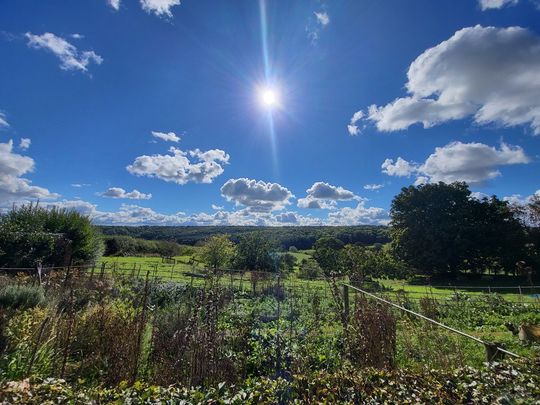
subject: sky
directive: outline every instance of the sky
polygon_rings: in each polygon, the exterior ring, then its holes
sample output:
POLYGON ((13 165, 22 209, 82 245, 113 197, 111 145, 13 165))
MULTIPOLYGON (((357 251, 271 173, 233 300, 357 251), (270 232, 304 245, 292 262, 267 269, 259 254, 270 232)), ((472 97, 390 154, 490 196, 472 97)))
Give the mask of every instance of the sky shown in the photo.
POLYGON ((467 181, 476 198, 493 195, 520 204, 539 192, 540 112, 540 0, 225 0, 0 0, 0 210, 37 200, 41 206, 74 209, 91 216, 96 224, 127 225, 345 225, 388 223, 391 200, 404 187, 435 182, 467 181))

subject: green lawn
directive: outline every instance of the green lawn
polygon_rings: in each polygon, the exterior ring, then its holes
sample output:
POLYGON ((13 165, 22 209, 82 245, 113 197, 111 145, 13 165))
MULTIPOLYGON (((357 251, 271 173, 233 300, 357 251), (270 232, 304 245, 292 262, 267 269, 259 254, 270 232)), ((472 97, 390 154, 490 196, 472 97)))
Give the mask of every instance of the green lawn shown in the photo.
MULTIPOLYGON (((540 292, 538 288, 534 290, 523 287, 520 294, 517 284, 514 289, 501 289, 500 282, 484 280, 466 283, 476 288, 467 288, 421 285, 410 284, 405 280, 377 279, 378 284, 382 287, 379 293, 394 297, 402 291, 406 292, 409 299, 416 300, 428 296, 438 300, 444 300, 454 296, 456 292, 473 296, 491 293, 501 294, 506 300, 527 303, 539 303, 538 298, 534 298, 531 294, 540 292), (486 288, 492 285, 491 291, 486 288)), ((185 273, 201 273, 204 269, 204 264, 194 261, 192 256, 175 256, 176 264, 163 263, 161 257, 103 257, 98 264, 98 269, 104 262, 106 266, 106 272, 113 272, 127 276, 133 275, 143 277, 149 272, 151 277, 158 277, 165 280, 172 280, 181 282, 200 283, 205 281, 185 273)), ((305 280, 297 278, 295 274, 288 276, 284 282, 290 286, 301 288, 315 288, 319 289, 329 287, 325 280, 305 280)), ((232 278, 225 275, 226 282, 244 286, 250 278, 249 274, 233 274, 232 278)), ((300 261, 311 257, 311 251, 299 251, 291 253, 298 261, 295 271, 296 272, 300 261)), ((504 282, 506 286, 513 285, 510 278, 504 282)))

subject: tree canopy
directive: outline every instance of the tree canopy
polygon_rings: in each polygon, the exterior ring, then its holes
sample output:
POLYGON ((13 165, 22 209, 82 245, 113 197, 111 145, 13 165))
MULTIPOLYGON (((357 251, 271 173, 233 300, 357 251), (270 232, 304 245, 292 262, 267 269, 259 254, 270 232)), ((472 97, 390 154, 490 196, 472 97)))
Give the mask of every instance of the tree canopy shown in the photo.
POLYGON ((517 261, 525 258, 526 233, 524 225, 517 219, 507 203, 498 199, 494 196, 480 200, 472 197, 467 184, 463 183, 446 184, 441 182, 436 184, 427 184, 405 188, 393 199, 390 212, 391 224, 392 250, 395 255, 419 271, 426 274, 440 274, 445 273, 456 274, 462 270, 480 274, 486 270, 512 272, 517 261))

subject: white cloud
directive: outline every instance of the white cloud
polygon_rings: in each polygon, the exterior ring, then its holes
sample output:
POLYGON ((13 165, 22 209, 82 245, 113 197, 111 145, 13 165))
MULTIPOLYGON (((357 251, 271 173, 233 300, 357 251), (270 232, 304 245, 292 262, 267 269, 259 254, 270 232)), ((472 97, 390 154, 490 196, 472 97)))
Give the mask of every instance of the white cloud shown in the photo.
POLYGON ((224 208, 225 207, 214 204, 211 204, 211 208, 214 210, 223 210, 224 208))
POLYGON ((28 46, 37 49, 44 49, 50 51, 61 60, 60 68, 64 70, 79 70, 85 72, 87 71, 87 66, 92 62, 100 65, 103 61, 102 57, 98 55, 93 51, 85 51, 79 52, 76 47, 64 39, 48 32, 41 35, 35 35, 29 32, 25 34, 25 35, 28 40, 28 46))
POLYGON ((425 129, 450 120, 462 119, 472 115, 476 124, 495 124, 503 126, 529 125, 535 134, 540 134, 540 38, 529 30, 519 27, 501 28, 476 26, 459 30, 449 39, 422 53, 409 67, 407 89, 410 96, 399 98, 384 106, 371 105, 364 119, 375 123, 379 131, 403 130, 416 123, 422 123, 425 129))
POLYGON ((242 205, 246 207, 248 212, 253 213, 270 213, 270 212, 283 209, 285 206, 290 204, 290 199, 294 197, 292 193, 286 188, 277 183, 273 183, 242 178, 236 179, 229 179, 221 188, 222 195, 227 201, 234 202, 238 205, 242 205))
POLYGON ((33 172, 35 165, 34 160, 30 157, 21 155, 13 152, 13 141, 11 140, 6 143, 0 143, 0 204, 7 205, 12 202, 30 199, 49 199, 58 198, 60 195, 51 192, 45 188, 31 185, 31 181, 21 176, 33 172))
POLYGON ((365 201, 360 201, 356 207, 345 207, 333 212, 329 212, 327 221, 326 222, 327 225, 360 225, 364 224, 383 225, 389 223, 388 214, 384 209, 376 207, 365 207, 365 201))
POLYGON ((315 11, 309 20, 305 29, 307 33, 307 37, 310 39, 313 44, 316 44, 320 36, 320 32, 329 25, 330 21, 330 16, 324 9, 320 11, 315 11))
POLYGON ((31 143, 31 139, 29 138, 21 138, 19 144, 19 148, 24 151, 25 150, 26 150, 30 147, 31 143))
POLYGON ((442 182, 449 183, 457 181, 462 181, 472 184, 477 184, 500 176, 499 166, 530 163, 529 159, 521 147, 508 145, 503 142, 499 149, 480 143, 469 143, 453 142, 443 147, 437 147, 422 165, 406 161, 399 157, 395 164, 392 159, 386 159, 382 166, 384 173, 393 176, 409 176, 416 173, 418 177, 415 184, 421 184, 427 182, 442 182))
POLYGON ((310 209, 332 209, 336 207, 338 201, 360 200, 360 197, 356 196, 353 192, 338 186, 334 186, 324 182, 315 182, 310 188, 306 190, 307 196, 298 200, 298 207, 310 209))
POLYGON ((155 131, 151 131, 153 137, 158 138, 165 141, 174 142, 178 143, 180 141, 180 137, 175 134, 174 132, 170 132, 166 133, 155 131))
POLYGON ((84 183, 74 183, 70 185, 75 188, 80 188, 90 186, 90 184, 84 183))
POLYGON ((361 110, 354 113, 350 121, 350 123, 347 127, 349 134, 352 136, 360 134, 360 128, 358 127, 358 123, 363 117, 364 119, 365 113, 361 110))
POLYGON ((107 4, 115 10, 118 11, 120 7, 120 0, 107 0, 107 4))
POLYGON ((381 166, 382 172, 388 175, 393 176, 404 177, 408 177, 417 171, 417 165, 413 163, 407 161, 400 157, 398 157, 396 161, 392 159, 385 159, 381 166))
POLYGON ((7 121, 6 115, 4 113, 0 112, 0 128, 8 128, 10 126, 8 122, 7 121))
POLYGON ((153 13, 158 16, 165 16, 170 18, 172 15, 171 8, 174 6, 180 5, 180 0, 140 0, 141 8, 148 13, 153 13))
POLYGON ((540 190, 536 190, 532 195, 524 196, 520 194, 514 194, 510 196, 506 196, 502 198, 504 202, 505 201, 509 202, 510 204, 517 205, 524 205, 529 203, 532 201, 533 197, 540 197, 540 190))
POLYGON ((98 194, 98 195, 111 198, 118 199, 129 199, 144 200, 148 200, 152 198, 152 194, 146 194, 139 191, 135 189, 131 192, 127 192, 123 188, 117 187, 112 187, 103 192, 98 194))
POLYGON ((518 2, 518 0, 478 0, 480 6, 482 10, 493 9, 498 9, 511 5, 516 5, 518 2))
POLYGON ((223 173, 223 165, 228 163, 230 158, 223 150, 215 149, 204 152, 197 149, 185 152, 177 148, 171 147, 168 151, 172 154, 166 155, 155 154, 150 156, 146 155, 137 157, 133 163, 125 168, 133 175, 157 178, 169 182, 173 182, 179 184, 185 184, 189 182, 202 183, 212 183, 215 178, 223 173), (196 159, 196 163, 189 160, 188 155, 196 159))
POLYGON ((480 200, 480 201, 486 198, 488 198, 490 197, 486 194, 481 192, 475 191, 477 192, 472 192, 471 191, 470 198, 478 200, 480 200))
POLYGON ((365 184, 363 188, 367 190, 369 190, 373 191, 378 190, 384 187, 384 184, 365 184))
POLYGON ((318 23, 323 26, 327 26, 330 22, 330 18, 327 12, 326 11, 322 11, 320 12, 314 12, 314 14, 316 18, 318 23))

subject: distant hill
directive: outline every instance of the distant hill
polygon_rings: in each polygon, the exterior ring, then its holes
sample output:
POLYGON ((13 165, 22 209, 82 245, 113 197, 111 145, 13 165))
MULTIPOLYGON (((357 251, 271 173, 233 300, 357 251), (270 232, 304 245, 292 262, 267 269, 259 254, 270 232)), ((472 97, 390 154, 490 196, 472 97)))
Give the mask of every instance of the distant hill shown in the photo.
POLYGON ((383 226, 360 225, 362 226, 341 226, 337 227, 313 226, 269 227, 243 226, 136 226, 100 226, 103 235, 125 235, 150 240, 166 240, 188 245, 194 245, 212 235, 228 233, 233 241, 237 241, 239 236, 247 233, 262 232, 287 250, 292 245, 300 249, 310 249, 316 240, 323 236, 333 236, 347 243, 366 245, 371 245, 375 243, 389 243, 388 228, 383 226))

